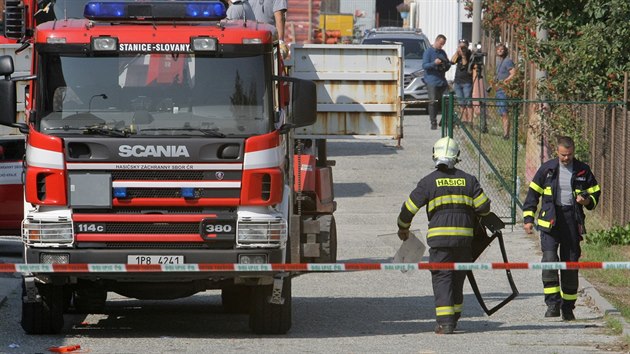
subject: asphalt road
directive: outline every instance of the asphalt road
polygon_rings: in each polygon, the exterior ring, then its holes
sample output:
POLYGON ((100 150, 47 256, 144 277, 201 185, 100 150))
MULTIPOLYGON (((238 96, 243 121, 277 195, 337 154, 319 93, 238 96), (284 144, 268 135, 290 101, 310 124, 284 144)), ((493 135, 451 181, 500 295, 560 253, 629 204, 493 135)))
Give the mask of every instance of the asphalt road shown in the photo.
MULTIPOLYGON (((574 353, 619 352, 620 337, 610 334, 605 327, 604 312, 614 310, 593 291, 589 284, 582 282, 575 313, 578 320, 573 322, 543 318, 545 308, 539 271, 515 270, 513 274, 520 293, 516 299, 491 317, 486 316, 476 301, 470 287, 466 284, 463 316, 455 335, 434 335, 434 306, 429 272, 370 271, 346 273, 306 274, 293 280, 293 327, 286 336, 260 336, 249 333, 246 316, 223 314, 218 291, 211 291, 175 301, 138 301, 111 294, 104 314, 66 315, 66 326, 62 335, 26 336, 20 328, 20 295, 16 288, 18 281, 7 274, 0 274, 0 301, 3 291, 9 295, 0 309, 0 353, 24 353, 45 352, 48 347, 79 344, 85 353, 239 352, 292 353, 298 352, 335 353, 385 352, 390 353, 574 353)), ((341 140, 329 142, 329 154, 337 163, 334 169, 335 193, 338 206, 336 217, 339 241, 340 262, 390 262, 399 243, 393 234, 396 230, 396 218, 401 205, 420 178, 432 169, 431 148, 439 133, 430 130, 427 116, 413 116, 405 119, 405 136, 400 150, 394 141, 341 140)), ((527 236, 518 227, 504 231, 510 261, 539 262, 540 256, 535 237, 527 236)), ((477 271, 476 278, 490 305, 508 294, 509 288, 503 271, 477 271)), ((480 262, 500 261, 498 246, 493 246, 481 257, 480 262)), ((413 228, 426 232, 426 216, 422 210, 414 221, 413 228)), ((10 262, 20 258, 4 256, 1 260, 10 262)))

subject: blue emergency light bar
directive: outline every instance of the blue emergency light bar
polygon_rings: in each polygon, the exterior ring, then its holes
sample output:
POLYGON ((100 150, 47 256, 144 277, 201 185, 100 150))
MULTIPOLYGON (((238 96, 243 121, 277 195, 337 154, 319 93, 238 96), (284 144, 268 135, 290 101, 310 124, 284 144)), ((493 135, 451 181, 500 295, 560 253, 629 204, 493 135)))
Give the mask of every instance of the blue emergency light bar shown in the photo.
POLYGON ((226 9, 224 4, 220 1, 149 1, 147 2, 89 2, 85 5, 84 12, 84 17, 91 20, 104 21, 146 20, 159 21, 215 21, 220 20, 226 17, 226 9))

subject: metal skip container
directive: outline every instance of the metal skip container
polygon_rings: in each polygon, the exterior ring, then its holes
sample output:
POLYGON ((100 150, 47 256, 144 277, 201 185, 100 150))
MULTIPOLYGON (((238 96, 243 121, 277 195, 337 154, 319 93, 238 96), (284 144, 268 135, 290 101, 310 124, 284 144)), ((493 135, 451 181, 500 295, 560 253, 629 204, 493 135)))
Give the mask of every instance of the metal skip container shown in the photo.
POLYGON ((398 139, 402 137, 401 101, 402 93, 402 72, 403 62, 401 45, 345 45, 304 44, 291 46, 291 60, 287 63, 292 77, 314 81, 317 85, 317 122, 312 126, 296 129, 297 136, 313 138, 369 137, 398 139))

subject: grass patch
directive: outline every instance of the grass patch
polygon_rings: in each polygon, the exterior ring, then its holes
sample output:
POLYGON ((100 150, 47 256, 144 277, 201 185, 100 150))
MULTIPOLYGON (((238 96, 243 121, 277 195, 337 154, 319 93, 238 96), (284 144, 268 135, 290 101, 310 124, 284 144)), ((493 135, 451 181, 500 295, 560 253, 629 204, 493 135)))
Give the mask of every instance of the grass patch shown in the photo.
MULTIPOLYGON (((585 278, 596 287, 598 291, 620 311, 625 320, 630 322, 630 293, 628 290, 630 287, 630 270, 607 270, 585 269, 582 273, 585 278)), ((622 246, 618 245, 610 246, 599 244, 582 243, 583 255, 581 261, 621 262, 630 261, 630 246, 622 246)))
POLYGON ((606 316, 605 319, 608 328, 610 328, 613 335, 619 335, 623 332, 622 324, 619 319, 612 316, 606 316))

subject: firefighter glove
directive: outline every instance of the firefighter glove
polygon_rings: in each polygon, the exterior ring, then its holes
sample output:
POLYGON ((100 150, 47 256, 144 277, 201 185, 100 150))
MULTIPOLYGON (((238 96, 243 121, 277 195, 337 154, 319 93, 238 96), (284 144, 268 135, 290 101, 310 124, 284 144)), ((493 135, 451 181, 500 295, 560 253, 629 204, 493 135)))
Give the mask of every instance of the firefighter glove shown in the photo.
POLYGON ((397 234, 400 240, 405 241, 409 238, 409 233, 410 233, 408 229, 399 229, 397 234))

